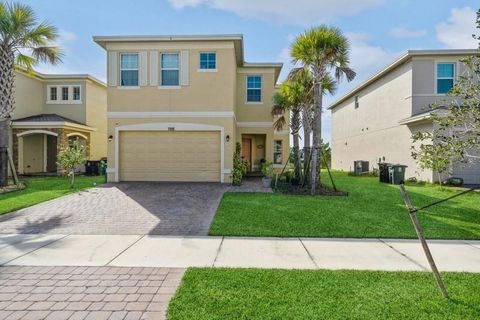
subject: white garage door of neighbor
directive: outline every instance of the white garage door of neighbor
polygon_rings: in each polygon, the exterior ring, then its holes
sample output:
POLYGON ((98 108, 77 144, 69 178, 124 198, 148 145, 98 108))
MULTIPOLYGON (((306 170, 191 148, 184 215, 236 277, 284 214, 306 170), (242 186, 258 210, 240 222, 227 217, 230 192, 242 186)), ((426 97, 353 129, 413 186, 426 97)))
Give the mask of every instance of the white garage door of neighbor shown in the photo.
POLYGON ((125 181, 181 181, 216 182, 220 181, 220 133, 216 131, 125 131, 120 133, 119 149, 120 159, 120 180, 125 181))
POLYGON ((464 179, 464 184, 480 184, 480 166, 479 162, 474 164, 456 164, 454 165, 453 176, 455 177, 459 177, 464 179))

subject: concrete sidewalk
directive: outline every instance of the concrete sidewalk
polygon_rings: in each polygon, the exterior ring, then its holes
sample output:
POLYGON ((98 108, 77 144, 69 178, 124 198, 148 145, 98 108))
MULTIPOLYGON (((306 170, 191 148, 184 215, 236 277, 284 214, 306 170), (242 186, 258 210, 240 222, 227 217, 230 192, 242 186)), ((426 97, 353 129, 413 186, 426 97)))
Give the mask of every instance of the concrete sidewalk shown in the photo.
MULTIPOLYGON (((376 239, 323 239, 301 238, 247 238, 225 237, 185 237, 138 235, 82 235, 10 234, 0 236, 0 265, 7 266, 102 266, 179 268, 194 267, 242 267, 265 268, 306 269, 346 269, 400 271, 425 271, 429 269, 419 242, 414 240, 376 239)), ((439 269, 443 271, 455 271, 480 272, 480 241, 462 241, 430 240, 429 244, 439 269)))

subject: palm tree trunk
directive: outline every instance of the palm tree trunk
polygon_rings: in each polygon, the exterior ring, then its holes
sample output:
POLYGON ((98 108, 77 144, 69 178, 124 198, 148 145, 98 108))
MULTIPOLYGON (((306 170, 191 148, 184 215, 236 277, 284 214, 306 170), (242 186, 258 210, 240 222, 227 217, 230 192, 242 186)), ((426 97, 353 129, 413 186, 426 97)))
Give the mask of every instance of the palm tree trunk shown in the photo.
POLYGON ((313 135, 313 142, 311 170, 311 194, 314 195, 321 182, 319 171, 321 158, 320 151, 321 146, 322 106, 323 101, 322 100, 322 86, 323 72, 319 71, 316 71, 316 81, 314 87, 314 113, 312 129, 313 135))
POLYGON ((298 183, 300 180, 301 172, 301 168, 299 152, 299 141, 300 119, 300 112, 297 110, 292 111, 291 125, 293 141, 293 151, 292 149, 293 154, 294 170, 294 177, 298 183))
POLYGON ((307 126, 306 128, 307 125, 304 120, 303 128, 304 134, 304 146, 303 150, 304 168, 303 179, 306 180, 301 183, 305 186, 309 179, 309 172, 307 172, 307 162, 309 158, 310 160, 311 140, 311 131, 307 126))
POLYGON ((9 139, 9 125, 10 119, 14 106, 13 90, 14 84, 14 53, 0 47, 0 187, 6 186, 8 182, 8 158, 7 151, 9 139))

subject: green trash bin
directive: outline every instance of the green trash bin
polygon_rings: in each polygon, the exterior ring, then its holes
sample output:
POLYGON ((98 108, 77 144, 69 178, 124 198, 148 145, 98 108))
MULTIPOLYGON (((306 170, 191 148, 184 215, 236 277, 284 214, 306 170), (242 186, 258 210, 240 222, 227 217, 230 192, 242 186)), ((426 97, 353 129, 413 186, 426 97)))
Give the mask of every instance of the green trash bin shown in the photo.
POLYGON ((407 167, 406 165, 394 164, 390 164, 388 165, 389 177, 389 182, 392 184, 397 184, 395 185, 403 184, 405 180, 405 172, 407 167))

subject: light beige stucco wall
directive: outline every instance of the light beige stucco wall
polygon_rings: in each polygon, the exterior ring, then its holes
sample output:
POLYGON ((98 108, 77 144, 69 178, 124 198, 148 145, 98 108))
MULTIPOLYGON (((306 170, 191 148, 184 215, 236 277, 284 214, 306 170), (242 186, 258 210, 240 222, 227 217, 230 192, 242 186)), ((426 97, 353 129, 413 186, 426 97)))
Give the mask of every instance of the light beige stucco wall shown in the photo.
POLYGON ((387 162, 407 165, 406 177, 415 177, 421 180, 431 180, 431 172, 421 170, 411 156, 412 137, 412 129, 407 126, 398 124, 400 120, 410 117, 412 109, 410 99, 405 99, 412 95, 412 64, 407 62, 358 93, 359 99, 359 108, 355 109, 354 96, 332 110, 332 168, 342 170, 353 171, 353 164, 355 160, 364 160, 370 162, 370 170, 377 165, 379 158, 387 162))
POLYGON ((99 160, 104 157, 107 157, 107 146, 108 142, 107 137, 107 91, 106 87, 94 82, 88 81, 86 83, 86 124, 97 129, 97 130, 90 133, 90 160, 99 160))
POLYGON ((30 116, 42 113, 44 101, 44 94, 42 81, 33 75, 29 75, 18 71, 15 74, 15 91, 14 95, 15 99, 15 109, 13 113, 13 120, 30 116))
MULTIPOLYGON (((118 165, 115 162, 115 139, 119 139, 115 135, 115 128, 119 126, 123 126, 136 124, 159 123, 168 123, 170 124, 179 123, 200 124, 218 126, 224 128, 224 132, 225 138, 228 134, 231 138, 229 142, 224 141, 224 169, 229 170, 233 169, 233 155, 235 144, 235 127, 233 118, 155 118, 151 118, 147 119, 108 119, 108 130, 107 134, 114 137, 112 141, 108 143, 108 162, 109 172, 114 169, 118 165)), ((230 174, 224 174, 224 182, 228 183, 231 181, 230 174)), ((108 181, 114 181, 114 175, 110 172, 108 176, 108 181)))
POLYGON ((235 102, 235 79, 236 62, 233 42, 166 42, 144 43, 112 43, 107 45, 107 51, 116 53, 117 59, 117 83, 119 83, 120 77, 119 65, 120 61, 119 54, 126 52, 148 51, 147 66, 147 75, 148 85, 135 89, 126 89, 119 86, 109 86, 108 91, 109 107, 108 111, 120 112, 131 111, 139 112, 144 111, 169 112, 174 111, 180 112, 190 111, 233 111, 235 102), (150 84, 150 72, 156 72, 160 73, 160 69, 154 71, 150 63, 150 56, 162 52, 178 52, 186 49, 189 53, 189 84, 172 89, 162 88, 159 80, 157 84, 150 84), (199 54, 206 51, 217 53, 217 72, 199 72, 199 54))
MULTIPOLYGON (((44 81, 43 92, 44 90, 43 99, 43 113, 48 114, 57 114, 70 119, 86 124, 86 89, 86 80, 71 79, 67 79, 49 80, 44 81), (81 103, 62 103, 61 100, 54 104, 48 103, 47 98, 47 94, 48 86, 81 86, 81 103)), ((61 96, 61 92, 57 92, 58 98, 59 100, 61 96)))
POLYGON ((237 80, 237 84, 236 88, 237 92, 236 111, 236 117, 238 122, 272 122, 273 118, 271 112, 273 104, 272 99, 275 92, 275 81, 274 68, 243 67, 238 69, 236 74, 237 80), (262 103, 254 102, 246 102, 246 80, 248 75, 260 75, 262 78, 262 103))

